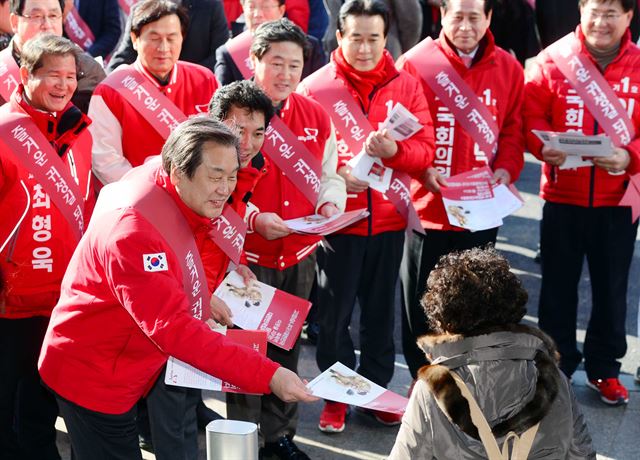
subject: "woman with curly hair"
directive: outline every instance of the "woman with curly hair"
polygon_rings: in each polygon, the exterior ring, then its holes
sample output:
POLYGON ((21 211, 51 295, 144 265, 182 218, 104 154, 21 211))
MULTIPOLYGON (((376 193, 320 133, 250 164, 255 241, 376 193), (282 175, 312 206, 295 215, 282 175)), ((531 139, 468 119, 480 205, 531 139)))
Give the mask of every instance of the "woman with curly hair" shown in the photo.
POLYGON ((527 293, 518 278, 510 270, 508 262, 494 249, 476 249, 444 255, 428 278, 427 290, 421 301, 433 333, 420 339, 419 344, 432 364, 421 368, 390 459, 472 459, 491 458, 508 459, 509 445, 513 451, 522 450, 520 458, 538 458, 561 459, 595 459, 590 437, 568 381, 557 369, 557 354, 553 341, 538 329, 520 323, 526 312, 527 293))

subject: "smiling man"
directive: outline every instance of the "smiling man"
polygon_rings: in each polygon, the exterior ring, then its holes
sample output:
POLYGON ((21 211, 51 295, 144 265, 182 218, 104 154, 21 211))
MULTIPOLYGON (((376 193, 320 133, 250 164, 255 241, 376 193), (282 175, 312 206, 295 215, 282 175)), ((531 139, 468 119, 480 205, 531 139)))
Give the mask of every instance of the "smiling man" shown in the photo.
MULTIPOLYGON (((213 227, 212 220, 222 213, 224 205, 235 187, 238 168, 238 139, 225 125, 204 116, 195 116, 181 124, 170 136, 162 151, 162 156, 134 169, 120 181, 103 188, 92 221, 70 264, 63 282, 61 298, 54 311, 40 357, 39 368, 44 382, 55 392, 70 435, 75 456, 80 460, 93 459, 96 451, 111 459, 141 459, 135 424, 135 404, 153 385, 170 355, 252 392, 273 393, 287 401, 303 400, 313 401, 302 381, 295 374, 248 348, 230 343, 223 335, 213 332, 203 320, 212 298, 199 254, 213 227)), ((188 458, 185 451, 174 451, 172 458, 188 458)))
MULTIPOLYGON (((23 46, 29 39, 44 33, 51 33, 58 36, 62 36, 63 28, 63 13, 64 0, 7 0, 10 8, 10 14, 9 18, 12 31, 14 35, 8 47, 0 53, 0 60, 4 68, 2 77, 3 83, 0 87, 0 104, 9 100, 12 93, 19 82, 18 68, 21 64, 21 51, 23 46)), ((77 55, 78 68, 77 87, 71 102, 86 113, 91 95, 97 84, 106 77, 102 66, 95 61, 92 56, 80 50, 77 55)))
POLYGON ((640 171, 640 72, 640 50, 631 42, 629 28, 635 2, 631 0, 580 0, 580 23, 576 30, 548 47, 539 55, 526 83, 525 122, 529 150, 544 162, 539 195, 545 200, 541 229, 542 277, 539 311, 539 326, 556 341, 561 356, 560 369, 570 378, 583 359, 589 387, 598 391, 603 402, 613 405, 627 403, 629 394, 618 378, 621 359, 626 353, 626 309, 629 268, 633 255, 638 223, 632 221, 630 208, 618 205, 631 183, 629 178, 640 171), (569 167, 563 167, 569 159, 566 152, 544 146, 532 133, 532 129, 607 135, 612 141, 614 148, 603 152, 603 156, 569 167), (578 287, 585 255, 588 262, 592 293, 592 310, 582 351, 578 350, 576 339, 576 318, 578 303, 578 287))
POLYGON ((23 46, 20 73, 21 82, 8 103, 0 109, 0 263, 0 271, 5 277, 0 284, 7 284, 0 294, 0 366, 2 373, 0 380, 0 451, 5 459, 59 459, 55 441, 55 420, 58 412, 55 400, 41 385, 37 370, 37 357, 52 310, 60 294, 60 284, 71 255, 81 236, 93 202, 93 189, 91 185, 91 142, 87 127, 91 121, 69 102, 77 86, 77 47, 69 40, 49 34, 41 34, 23 46), (39 146, 40 156, 35 157, 34 143, 39 146))
POLYGON ((136 6, 132 14, 131 38, 139 56, 134 64, 121 66, 96 88, 89 107, 89 115, 94 121, 91 130, 94 142, 93 167, 96 176, 105 184, 118 180, 130 169, 143 163, 147 157, 159 154, 163 144, 173 128, 187 117, 196 113, 205 112, 210 99, 217 87, 216 79, 208 68, 178 60, 187 24, 187 17, 183 9, 170 0, 145 0, 136 6))
MULTIPOLYGON (((262 151, 270 161, 270 168, 257 184, 251 197, 248 221, 251 232, 247 234, 245 249, 250 268, 260 281, 299 297, 307 299, 313 283, 315 266, 315 252, 321 237, 292 233, 283 221, 317 213, 329 217, 344 209, 346 193, 343 179, 336 174, 337 155, 335 145, 335 137, 330 119, 320 105, 294 92, 300 80, 308 45, 304 32, 287 19, 263 23, 255 32, 251 48, 251 58, 255 72, 255 83, 268 97, 277 114, 271 119, 262 151)), ((231 394, 227 396, 227 411, 230 418, 260 423, 260 442, 265 444, 261 455, 282 459, 303 460, 308 458, 293 442, 297 426, 297 404, 286 403, 267 395, 260 397, 247 395, 231 394)), ((297 369, 300 346, 300 338, 289 351, 268 344, 267 356, 293 371, 297 369)))
MULTIPOLYGON (((250 65, 247 65, 249 58, 250 37, 260 25, 266 22, 280 19, 284 16, 286 8, 286 0, 240 0, 246 27, 244 31, 216 50, 216 57, 215 74, 219 82, 223 85, 250 77, 253 71, 250 65)), ((305 60, 302 73, 303 78, 326 64, 326 56, 319 40, 314 37, 307 35, 306 37, 310 45, 309 55, 305 60)), ((235 33, 237 23, 234 23, 231 31, 235 33)))

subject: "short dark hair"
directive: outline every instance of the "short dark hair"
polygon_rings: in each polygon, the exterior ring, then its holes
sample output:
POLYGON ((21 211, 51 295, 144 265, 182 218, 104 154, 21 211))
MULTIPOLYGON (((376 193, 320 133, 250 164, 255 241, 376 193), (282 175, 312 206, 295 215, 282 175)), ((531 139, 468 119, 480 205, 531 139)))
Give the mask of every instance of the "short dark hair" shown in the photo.
POLYGON ((528 295, 519 278, 510 271, 509 262, 493 248, 475 248, 470 250, 448 254, 441 257, 438 263, 429 276, 427 283, 427 290, 421 300, 429 325, 436 334, 448 333, 467 335, 476 335, 479 331, 492 327, 518 323, 525 315, 528 295))
POLYGON ((161 154, 164 170, 170 175, 172 167, 175 167, 187 177, 191 179, 202 162, 202 147, 207 142, 213 142, 219 145, 234 147, 239 163, 239 140, 229 127, 211 117, 203 115, 197 115, 186 120, 172 131, 162 149, 161 154))
MULTIPOLYGON (((24 7, 27 0, 10 0, 10 13, 12 13, 18 15, 22 15, 24 11, 24 7)), ((64 0, 58 0, 58 2, 60 6, 61 11, 64 11, 64 0)), ((1 3, 4 4, 4 2, 1 3)))
MULTIPOLYGON (((625 13, 629 11, 634 9, 634 6, 637 2, 633 0, 595 0, 599 3, 619 3, 625 13)), ((584 7, 589 0, 579 0, 579 7, 584 7)))
MULTIPOLYGON (((485 15, 488 15, 494 8, 494 0, 484 0, 484 11, 485 15)), ((446 12, 448 5, 448 0, 441 0, 441 8, 443 8, 446 12)))
POLYGON ((131 17, 131 31, 136 37, 140 36, 143 27, 160 19, 166 16, 175 15, 179 17, 182 35, 185 36, 189 23, 189 18, 185 9, 178 4, 169 0, 145 0, 133 6, 131 17))
POLYGON ((216 120, 221 121, 226 120, 232 107, 246 109, 250 114, 255 112, 262 113, 265 119, 265 127, 268 125, 274 114, 274 109, 271 101, 267 95, 253 82, 249 80, 242 80, 220 87, 214 94, 209 105, 209 112, 216 120))
POLYGON ((380 0, 350 0, 343 4, 339 11, 338 22, 338 29, 341 35, 344 35, 344 25, 348 16, 381 16, 384 23, 384 36, 386 37, 388 33, 390 25, 390 13, 386 4, 380 0))
POLYGON ((48 56, 59 56, 72 55, 76 63, 76 69, 78 66, 78 58, 81 51, 71 40, 49 33, 44 33, 36 36, 25 43, 21 51, 21 66, 25 67, 30 75, 43 66, 44 58, 48 56))
POLYGON ((310 53, 310 45, 306 35, 301 28, 286 18, 283 18, 278 20, 266 22, 260 25, 254 33, 250 50, 250 53, 256 56, 260 60, 270 49, 272 43, 285 42, 292 42, 297 44, 302 48, 304 61, 308 58, 310 53))

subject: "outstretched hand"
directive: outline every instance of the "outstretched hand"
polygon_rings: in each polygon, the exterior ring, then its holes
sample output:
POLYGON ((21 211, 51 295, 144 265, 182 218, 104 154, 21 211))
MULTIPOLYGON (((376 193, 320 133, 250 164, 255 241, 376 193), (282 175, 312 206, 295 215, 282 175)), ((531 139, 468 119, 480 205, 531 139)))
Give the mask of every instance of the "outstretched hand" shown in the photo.
POLYGON ((319 398, 312 396, 305 384, 295 373, 288 369, 283 367, 279 367, 274 374, 270 382, 269 387, 274 394, 284 402, 313 402, 318 400, 319 398))

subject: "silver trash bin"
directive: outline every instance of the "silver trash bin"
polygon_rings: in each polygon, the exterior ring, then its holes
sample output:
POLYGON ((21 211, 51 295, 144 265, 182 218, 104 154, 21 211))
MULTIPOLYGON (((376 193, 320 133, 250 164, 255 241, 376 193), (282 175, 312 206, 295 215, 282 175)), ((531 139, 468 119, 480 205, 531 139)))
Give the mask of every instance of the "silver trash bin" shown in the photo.
POLYGON ((248 422, 232 420, 215 420, 206 425, 206 438, 207 460, 258 460, 258 433, 256 424, 248 422))

